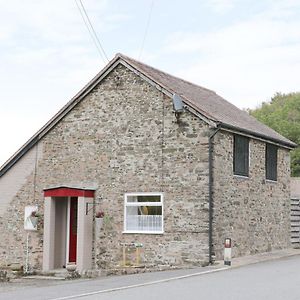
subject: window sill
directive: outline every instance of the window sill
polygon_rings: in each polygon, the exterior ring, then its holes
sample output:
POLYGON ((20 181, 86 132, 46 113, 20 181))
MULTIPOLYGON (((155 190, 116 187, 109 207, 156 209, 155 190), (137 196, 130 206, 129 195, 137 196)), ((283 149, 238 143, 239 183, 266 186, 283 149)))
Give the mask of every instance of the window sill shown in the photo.
POLYGON ((164 234, 164 231, 134 231, 126 230, 128 231, 124 231, 121 233, 126 234, 164 234))
POLYGON ((233 177, 237 179, 250 179, 250 177, 249 176, 237 175, 234 174, 233 177))

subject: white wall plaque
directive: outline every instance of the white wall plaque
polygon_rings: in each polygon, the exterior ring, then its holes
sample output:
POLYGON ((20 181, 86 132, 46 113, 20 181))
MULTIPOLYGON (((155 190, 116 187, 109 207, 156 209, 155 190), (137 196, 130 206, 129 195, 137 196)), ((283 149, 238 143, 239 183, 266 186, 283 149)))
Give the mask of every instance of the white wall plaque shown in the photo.
POLYGON ((35 231, 37 230, 38 216, 37 217, 38 210, 38 206, 27 206, 25 207, 24 222, 24 229, 27 230, 31 231, 35 231))

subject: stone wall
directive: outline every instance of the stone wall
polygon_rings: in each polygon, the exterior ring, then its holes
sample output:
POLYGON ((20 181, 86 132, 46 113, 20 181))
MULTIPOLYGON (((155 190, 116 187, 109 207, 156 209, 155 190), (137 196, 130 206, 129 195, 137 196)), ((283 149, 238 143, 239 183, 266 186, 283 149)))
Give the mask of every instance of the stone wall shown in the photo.
POLYGON ((278 249, 290 247, 290 220, 289 216, 290 212, 290 168, 289 151, 279 147, 278 154, 278 178, 277 182, 273 182, 265 180, 265 143, 257 140, 251 139, 249 144, 250 150, 250 157, 249 178, 245 178, 233 175, 233 135, 229 133, 219 132, 216 136, 214 142, 215 155, 214 156, 214 191, 213 196, 214 200, 213 241, 216 258, 218 259, 222 258, 223 252, 223 244, 226 237, 232 238, 233 246, 233 256, 238 256, 270 251, 274 249, 278 249))
POLYGON ((300 199, 300 178, 298 177, 292 177, 291 180, 291 198, 298 199, 300 199))
MULTIPOLYGON (((123 66, 119 65, 57 125, 47 134, 40 143, 43 153, 39 160, 36 175, 36 195, 34 200, 32 194, 34 178, 33 173, 27 177, 27 181, 19 190, 11 202, 11 210, 2 219, 0 230, 6 234, 1 235, 0 258, 8 263, 12 261, 24 261, 25 232, 22 230, 24 206, 37 203, 43 212, 43 189, 63 185, 96 188, 95 202, 101 204, 96 207, 105 210, 107 218, 102 230, 95 233, 94 252, 94 266, 102 268, 115 268, 120 263, 121 243, 138 242, 144 244, 142 262, 149 266, 168 265, 199 265, 207 261, 208 243, 208 147, 207 126, 188 112, 184 113, 178 124, 173 113, 172 100, 123 66), (157 235, 147 234, 122 234, 124 217, 124 196, 125 192, 164 192, 164 234, 157 235), (13 213, 13 221, 8 215, 13 213)), ((43 231, 42 224, 39 224, 39 231, 30 235, 30 264, 35 268, 41 268, 42 235, 43 231)))

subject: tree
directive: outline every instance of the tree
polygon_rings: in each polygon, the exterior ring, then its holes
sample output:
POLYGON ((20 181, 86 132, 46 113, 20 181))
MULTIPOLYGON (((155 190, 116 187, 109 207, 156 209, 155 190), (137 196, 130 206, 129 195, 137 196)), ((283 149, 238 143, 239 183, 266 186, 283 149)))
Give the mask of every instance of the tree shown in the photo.
MULTIPOLYGON (((299 145, 300 143, 300 92, 298 93, 292 93, 286 94, 276 93, 270 102, 263 102, 260 107, 253 110, 247 110, 250 114, 260 121, 273 129, 282 135, 299 145)), ((292 176, 300 176, 300 148, 298 147, 291 151, 291 172, 292 176)))

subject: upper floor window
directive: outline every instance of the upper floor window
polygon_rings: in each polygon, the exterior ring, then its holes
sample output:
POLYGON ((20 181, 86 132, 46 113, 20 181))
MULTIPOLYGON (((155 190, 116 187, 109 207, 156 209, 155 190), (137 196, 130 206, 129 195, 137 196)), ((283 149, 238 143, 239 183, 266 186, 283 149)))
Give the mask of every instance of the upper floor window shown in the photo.
POLYGON ((245 176, 248 177, 249 175, 249 138, 242 136, 238 135, 234 135, 234 139, 233 160, 233 171, 235 175, 245 176))
POLYGON ((124 232, 129 233, 163 233, 163 193, 129 193, 125 195, 125 213, 124 228, 124 232))
POLYGON ((269 180, 277 181, 277 153, 278 149, 277 146, 270 144, 266 144, 265 157, 265 169, 266 179, 269 180))

